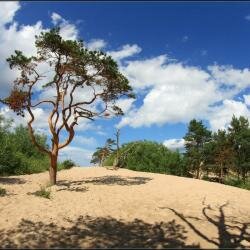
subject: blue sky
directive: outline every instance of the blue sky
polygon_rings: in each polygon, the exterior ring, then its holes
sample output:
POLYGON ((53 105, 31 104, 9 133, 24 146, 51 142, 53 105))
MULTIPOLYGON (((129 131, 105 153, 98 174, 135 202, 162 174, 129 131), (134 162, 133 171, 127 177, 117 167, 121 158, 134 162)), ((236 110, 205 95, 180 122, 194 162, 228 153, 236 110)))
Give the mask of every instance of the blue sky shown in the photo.
MULTIPOLYGON (((121 104, 126 110, 124 118, 116 118, 96 121, 90 124, 83 124, 77 131, 77 139, 71 143, 70 147, 61 154, 61 158, 73 158, 78 164, 87 165, 91 154, 96 147, 102 145, 108 137, 112 137, 118 124, 121 128, 121 143, 142 139, 154 140, 163 143, 173 149, 184 146, 182 138, 186 132, 188 121, 193 118, 202 119, 208 127, 214 130, 221 128, 226 128, 233 114, 250 117, 250 72, 249 68, 250 60, 250 3, 245 2, 221 3, 208 3, 140 2, 92 2, 34 2, 16 2, 8 3, 0 2, 0 35, 7 38, 0 38, 0 58, 5 58, 15 49, 21 48, 29 54, 34 36, 44 29, 53 28, 53 22, 63 27, 66 37, 83 39, 88 47, 104 50, 116 59, 122 72, 127 76, 135 90, 137 98, 134 102, 128 101, 125 106, 121 104)), ((1 83, 1 94, 6 94, 12 79, 3 59, 0 64, 0 72, 3 76, 1 83)), ((44 113, 40 109, 38 113, 40 121, 40 130, 47 124, 42 121, 44 113)), ((8 116, 15 116, 1 106, 1 112, 8 116)))

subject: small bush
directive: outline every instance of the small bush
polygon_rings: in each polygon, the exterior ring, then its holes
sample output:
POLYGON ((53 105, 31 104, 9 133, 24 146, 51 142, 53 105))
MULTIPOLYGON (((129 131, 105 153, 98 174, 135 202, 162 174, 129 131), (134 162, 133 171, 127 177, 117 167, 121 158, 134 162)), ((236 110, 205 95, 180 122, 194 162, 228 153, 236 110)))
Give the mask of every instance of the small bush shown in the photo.
POLYGON ((250 190, 250 182, 249 180, 245 183, 241 180, 231 178, 227 178, 229 179, 226 179, 224 184, 237 187, 245 189, 250 190))
POLYGON ((1 197, 6 195, 7 194, 6 189, 0 187, 0 195, 1 197))
POLYGON ((46 188, 44 187, 40 187, 40 190, 37 191, 33 193, 34 195, 48 199, 52 198, 51 197, 51 192, 50 190, 46 190, 46 188))
POLYGON ((69 169, 73 167, 74 166, 76 166, 75 162, 71 161, 73 160, 67 159, 69 160, 66 160, 61 163, 62 169, 69 169))

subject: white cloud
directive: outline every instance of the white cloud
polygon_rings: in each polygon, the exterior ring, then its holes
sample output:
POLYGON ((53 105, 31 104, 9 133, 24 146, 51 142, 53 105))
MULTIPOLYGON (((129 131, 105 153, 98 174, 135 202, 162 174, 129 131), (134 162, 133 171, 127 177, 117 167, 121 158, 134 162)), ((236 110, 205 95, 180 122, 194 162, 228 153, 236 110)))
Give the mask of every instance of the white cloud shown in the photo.
POLYGON ((55 26, 61 21, 64 20, 58 13, 53 12, 51 16, 52 22, 55 26))
POLYGON ((144 99, 141 107, 128 113, 121 121, 120 126, 129 125, 133 127, 148 126, 155 124, 163 124, 167 122, 186 122, 195 117, 203 115, 208 110, 208 105, 220 99, 220 93, 217 92, 216 85, 210 78, 210 75, 206 72, 196 67, 185 66, 179 63, 168 63, 168 57, 164 55, 158 57, 146 60, 138 61, 133 61, 127 62, 127 66, 123 66, 123 71, 130 80, 131 84, 137 89, 147 89, 147 93, 144 99))
POLYGON ((75 143, 87 146, 96 146, 97 144, 97 142, 94 137, 87 137, 79 135, 76 135, 73 140, 74 140, 75 143))
POLYGON ((250 120, 250 112, 245 103, 237 101, 231 100, 224 100, 222 105, 212 108, 209 114, 208 113, 208 118, 210 122, 211 128, 214 132, 215 131, 219 129, 226 129, 228 126, 234 114, 237 117, 242 116, 246 117, 250 120))
POLYGON ((243 95, 245 104, 249 106, 250 106, 250 95, 243 95))
POLYGON ((0 4, 0 30, 2 26, 11 22, 12 22, 16 12, 20 9, 20 4, 17 2, 12 1, 14 2, 1 1, 0 4))
POLYGON ((136 99, 128 98, 126 99, 121 99, 117 100, 116 105, 121 108, 124 113, 128 112, 131 108, 135 100, 136 99))
POLYGON ((1 98, 7 95, 13 81, 17 76, 17 71, 13 70, 10 70, 6 60, 10 55, 14 53, 14 50, 19 50, 23 51, 26 55, 30 56, 35 53, 36 49, 34 45, 35 41, 35 35, 39 35, 41 31, 44 31, 42 24, 39 20, 36 24, 32 25, 24 25, 20 26, 16 23, 11 23, 11 25, 7 28, 0 29, 0 58, 3 58, 0 62, 0 70, 1 80, 0 78, 1 89, 0 98, 1 98))
MULTIPOLYGON (((43 26, 42 22, 38 20, 35 24, 25 25, 21 25, 14 21, 14 17, 16 13, 20 8, 19 3, 15 2, 0 2, 0 58, 2 59, 0 62, 0 73, 1 77, 0 81, 1 89, 0 98, 6 97, 8 94, 14 80, 17 77, 18 73, 16 70, 10 70, 6 60, 10 55, 14 53, 14 50, 21 50, 26 55, 30 56, 34 55, 36 51, 35 42, 35 35, 39 35, 43 31, 48 31, 43 26), (1 25, 6 23, 10 23, 9 27, 5 26, 1 27, 1 25)), ((68 39, 75 39, 77 35, 77 30, 75 25, 71 24, 66 20, 59 15, 55 13, 52 14, 54 21, 56 20, 60 21, 61 32, 64 37, 68 39)), ((45 71, 46 71, 46 68, 40 67, 45 71)))
MULTIPOLYGON (((35 117, 35 119, 33 123, 33 127, 35 130, 35 131, 48 134, 48 129, 49 131, 48 125, 47 118, 48 120, 48 115, 46 111, 44 109, 40 108, 34 108, 33 111, 33 113, 35 117)), ((30 120, 30 117, 27 111, 23 112, 25 113, 25 117, 19 116, 7 107, 2 107, 0 110, 0 114, 2 115, 7 119, 13 119, 15 122, 13 124, 14 127, 21 125, 26 126, 28 121, 30 120)))
POLYGON ((236 69, 232 67, 234 66, 228 65, 230 66, 221 65, 223 66, 216 65, 212 65, 214 66, 209 66, 208 69, 211 73, 212 76, 218 84, 223 84, 231 88, 230 92, 235 93, 249 86, 250 86, 250 69, 246 68, 242 69, 236 69))
MULTIPOLYGON (((230 112, 229 103, 234 103, 233 98, 250 85, 250 69, 236 69, 231 66, 219 66, 217 65, 209 66, 207 70, 196 67, 188 66, 181 63, 172 62, 165 54, 151 59, 132 61, 128 61, 120 68, 128 78, 131 84, 139 94, 143 89, 146 93, 141 106, 130 110, 122 119, 118 125, 120 127, 128 125, 134 127, 149 126, 153 124, 161 125, 168 123, 187 122, 193 118, 210 120, 210 126, 214 128, 226 126, 229 118, 231 119, 233 112, 230 112), (213 113, 222 113, 223 119, 216 118, 215 120, 213 113), (223 105, 215 106, 219 103, 224 101, 223 105)), ((238 102, 231 111, 242 114, 247 114, 248 109, 246 105, 238 102)))
POLYGON ((81 166, 88 166, 90 165, 89 161, 90 162, 92 155, 94 151, 89 150, 79 147, 72 146, 68 146, 59 151, 59 160, 62 161, 68 159, 72 159, 75 163, 80 165, 81 166))
POLYGON ((91 39, 93 40, 89 40, 91 41, 87 43, 86 46, 87 47, 91 50, 100 50, 106 47, 107 43, 102 39, 91 39))
POLYGON ((137 45, 136 44, 132 45, 127 44, 123 46, 122 47, 120 50, 115 51, 111 51, 107 52, 110 56, 111 55, 114 60, 118 60, 118 61, 128 57, 130 57, 141 52, 141 48, 137 45))
POLYGON ((180 151, 184 149, 185 144, 185 140, 183 139, 167 139, 169 140, 165 140, 163 143, 163 145, 164 145, 169 149, 174 151, 178 149, 179 151, 180 149, 180 151))
POLYGON ((78 31, 75 25, 75 24, 70 23, 69 21, 65 19, 60 15, 57 13, 53 12, 51 16, 52 22, 54 25, 58 25, 60 28, 60 35, 61 35, 63 39, 69 40, 73 40, 77 39, 78 35, 78 31))

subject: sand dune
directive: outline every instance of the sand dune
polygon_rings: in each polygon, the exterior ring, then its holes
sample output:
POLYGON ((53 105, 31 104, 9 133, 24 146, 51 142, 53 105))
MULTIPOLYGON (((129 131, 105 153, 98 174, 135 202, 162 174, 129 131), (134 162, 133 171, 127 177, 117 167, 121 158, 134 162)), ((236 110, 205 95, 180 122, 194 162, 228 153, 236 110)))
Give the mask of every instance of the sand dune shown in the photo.
POLYGON ((34 248, 57 247, 149 247, 153 248, 174 247, 221 248, 239 248, 250 247, 250 191, 204 181, 166 175, 129 171, 125 169, 113 170, 108 170, 104 168, 75 168, 58 172, 58 185, 51 188, 52 197, 50 200, 32 195, 35 191, 39 190, 39 185, 46 185, 48 178, 48 173, 8 177, 0 177, 0 185, 7 189, 8 195, 0 198, 0 243, 1 247, 30 247, 34 248))

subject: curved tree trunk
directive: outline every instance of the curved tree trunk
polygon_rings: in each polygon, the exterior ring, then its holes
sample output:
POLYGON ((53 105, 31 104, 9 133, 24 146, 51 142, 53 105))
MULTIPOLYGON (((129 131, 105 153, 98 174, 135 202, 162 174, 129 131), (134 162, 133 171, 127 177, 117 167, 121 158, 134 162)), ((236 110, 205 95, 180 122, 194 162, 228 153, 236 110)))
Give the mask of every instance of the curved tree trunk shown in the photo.
POLYGON ((220 164, 220 173, 219 180, 220 178, 220 183, 223 183, 223 166, 224 165, 220 164))

